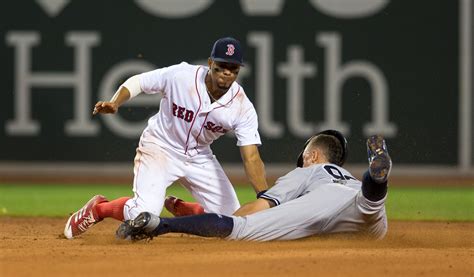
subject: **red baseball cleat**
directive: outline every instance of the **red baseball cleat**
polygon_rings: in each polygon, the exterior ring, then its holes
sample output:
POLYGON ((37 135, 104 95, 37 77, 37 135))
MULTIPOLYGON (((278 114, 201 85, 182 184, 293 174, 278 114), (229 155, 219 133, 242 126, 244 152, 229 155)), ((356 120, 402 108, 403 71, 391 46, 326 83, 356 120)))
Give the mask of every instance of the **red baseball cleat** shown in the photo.
POLYGON ((103 220, 99 218, 96 211, 96 206, 100 203, 106 202, 108 201, 104 196, 100 195, 96 195, 85 204, 82 208, 72 215, 69 218, 65 226, 64 234, 67 239, 71 239, 83 233, 89 229, 93 225, 103 220))
POLYGON ((203 214, 204 213, 204 209, 199 203, 187 202, 184 201, 174 196, 167 196, 164 203, 165 208, 172 214, 176 217, 182 216, 195 215, 203 214))
POLYGON ((181 201, 183 200, 176 198, 178 197, 173 196, 169 195, 171 196, 167 196, 164 202, 164 205, 167 210, 176 217, 177 216, 178 216, 176 207, 176 203, 177 201, 181 201))

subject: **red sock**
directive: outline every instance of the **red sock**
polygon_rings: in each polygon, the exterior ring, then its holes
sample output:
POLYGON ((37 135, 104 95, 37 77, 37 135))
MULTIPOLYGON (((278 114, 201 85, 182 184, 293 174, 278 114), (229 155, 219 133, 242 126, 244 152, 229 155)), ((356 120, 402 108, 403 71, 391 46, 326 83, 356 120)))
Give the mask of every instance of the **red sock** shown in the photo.
POLYGON ((117 220, 122 221, 123 221, 124 218, 123 211, 126 201, 130 199, 130 197, 122 197, 112 201, 106 202, 101 203, 96 206, 96 212, 100 219, 105 219, 103 218, 111 217, 117 220))
POLYGON ((204 209, 199 203, 193 202, 185 202, 181 200, 177 200, 175 204, 176 214, 176 216, 182 216, 195 215, 204 214, 204 209))

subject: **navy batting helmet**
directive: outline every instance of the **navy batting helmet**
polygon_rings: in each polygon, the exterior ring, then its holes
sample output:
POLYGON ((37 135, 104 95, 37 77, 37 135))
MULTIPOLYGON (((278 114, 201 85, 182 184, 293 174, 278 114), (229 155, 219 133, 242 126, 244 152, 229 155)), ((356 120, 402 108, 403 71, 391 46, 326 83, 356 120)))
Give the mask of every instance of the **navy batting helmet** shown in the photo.
POLYGON ((342 148, 342 155, 340 161, 336 162, 337 166, 342 166, 345 162, 347 158, 348 152, 348 144, 346 139, 343 135, 343 134, 338 131, 334 130, 325 130, 314 135, 306 141, 302 150, 298 157, 297 163, 297 167, 303 167, 303 153, 306 147, 312 139, 321 134, 333 136, 337 138, 341 144, 342 148))

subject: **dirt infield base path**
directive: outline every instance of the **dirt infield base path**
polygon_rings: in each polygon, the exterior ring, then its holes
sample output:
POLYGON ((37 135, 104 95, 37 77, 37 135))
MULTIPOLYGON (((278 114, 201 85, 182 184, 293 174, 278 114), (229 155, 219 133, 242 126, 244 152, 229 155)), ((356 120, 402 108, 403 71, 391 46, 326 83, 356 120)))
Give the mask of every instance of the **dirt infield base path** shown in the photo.
POLYGON ((107 220, 95 226, 81 237, 73 240, 66 240, 60 236, 65 219, 38 218, 16 218, 0 217, 0 276, 186 276, 388 276, 474 276, 474 222, 464 223, 436 222, 390 222, 390 232, 384 241, 370 241, 339 236, 319 238, 315 237, 297 241, 260 243, 252 242, 233 242, 174 234, 156 238, 150 242, 131 243, 115 240, 113 234, 119 222, 107 220))

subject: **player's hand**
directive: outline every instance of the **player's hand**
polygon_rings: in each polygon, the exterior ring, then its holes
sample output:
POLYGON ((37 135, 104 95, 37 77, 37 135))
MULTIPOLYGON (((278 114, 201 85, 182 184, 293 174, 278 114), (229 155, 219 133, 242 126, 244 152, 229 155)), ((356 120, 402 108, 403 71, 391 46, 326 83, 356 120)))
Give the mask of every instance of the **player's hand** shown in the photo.
POLYGON ((118 105, 116 103, 112 102, 106 102, 100 101, 95 104, 93 112, 93 115, 95 115, 99 113, 107 114, 108 113, 112 113, 112 114, 116 113, 118 109, 118 105))

